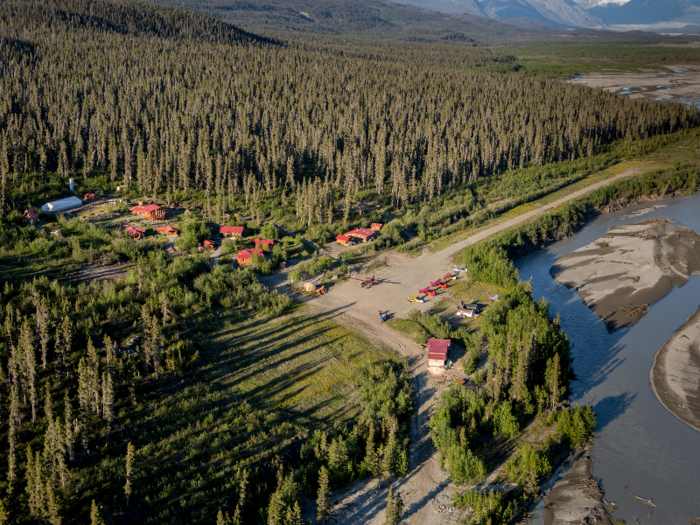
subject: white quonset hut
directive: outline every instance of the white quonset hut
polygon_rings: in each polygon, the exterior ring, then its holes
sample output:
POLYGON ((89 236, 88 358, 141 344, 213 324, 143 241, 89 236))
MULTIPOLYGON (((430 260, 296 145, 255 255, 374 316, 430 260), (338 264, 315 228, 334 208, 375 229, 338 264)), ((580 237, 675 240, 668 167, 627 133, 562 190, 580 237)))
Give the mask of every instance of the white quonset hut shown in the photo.
POLYGON ((47 203, 41 207, 42 211, 55 213, 64 211, 68 210, 82 206, 82 202, 79 198, 75 197, 71 197, 64 199, 47 203))

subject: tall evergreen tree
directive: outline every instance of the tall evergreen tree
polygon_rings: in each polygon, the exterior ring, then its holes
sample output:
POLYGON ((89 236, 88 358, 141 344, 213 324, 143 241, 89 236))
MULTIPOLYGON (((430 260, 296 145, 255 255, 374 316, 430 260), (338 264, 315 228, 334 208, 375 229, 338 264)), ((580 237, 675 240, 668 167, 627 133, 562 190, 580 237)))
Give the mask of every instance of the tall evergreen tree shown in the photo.
POLYGON ((101 515, 101 509, 96 503, 94 499, 92 501, 90 518, 91 520, 91 525, 105 525, 105 522, 101 515))
POLYGON ((129 505, 129 501, 132 494, 132 486, 133 466, 135 451, 133 444, 130 441, 127 446, 126 463, 126 482, 124 487, 124 491, 126 499, 126 504, 128 508, 129 505))
POLYGON ((331 516, 331 508, 330 493, 328 472, 325 466, 322 466, 319 473, 319 483, 317 503, 317 521, 320 523, 325 523, 327 519, 331 516))

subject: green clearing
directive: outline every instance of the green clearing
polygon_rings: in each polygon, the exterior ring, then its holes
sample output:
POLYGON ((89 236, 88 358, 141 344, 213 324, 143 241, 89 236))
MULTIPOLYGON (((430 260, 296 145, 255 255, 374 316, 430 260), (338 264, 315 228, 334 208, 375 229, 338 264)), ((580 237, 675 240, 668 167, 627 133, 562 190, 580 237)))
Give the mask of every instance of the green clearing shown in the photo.
MULTIPOLYGON (((182 377, 161 379, 156 390, 146 382, 136 383, 133 397, 125 399, 117 405, 124 429, 91 463, 76 486, 81 494, 73 500, 75 512, 94 496, 109 508, 121 508, 123 499, 115 481, 124 479, 122 442, 129 439, 137 449, 134 507, 153 510, 146 523, 202 522, 208 520, 233 497, 243 469, 249 469, 252 483, 266 477, 264 471, 274 465, 295 465, 298 461, 300 448, 313 429, 335 429, 354 424, 362 410, 358 378, 371 363, 386 363, 394 357, 392 352, 359 336, 328 315, 300 306, 297 311, 276 319, 260 316, 243 319, 223 309, 197 316, 195 341, 199 352, 199 367, 182 377)), ((310 491, 313 477, 302 471, 297 478, 304 492, 310 491)), ((261 494, 253 493, 248 497, 257 502, 261 494)))
POLYGON ((497 64, 483 67, 487 71, 550 78, 567 78, 575 75, 593 72, 616 73, 654 70, 670 72, 669 66, 700 64, 700 56, 696 48, 652 45, 564 45, 491 46, 492 51, 517 57, 514 62, 497 64))

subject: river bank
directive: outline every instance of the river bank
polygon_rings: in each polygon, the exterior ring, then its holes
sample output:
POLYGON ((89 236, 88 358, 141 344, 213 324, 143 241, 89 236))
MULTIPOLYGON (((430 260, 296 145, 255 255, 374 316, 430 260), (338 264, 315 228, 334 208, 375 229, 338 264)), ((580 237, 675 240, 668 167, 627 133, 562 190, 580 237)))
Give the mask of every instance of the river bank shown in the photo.
MULTIPOLYGON (((551 244, 517 261, 516 266, 522 276, 532 276, 533 295, 548 299, 551 315, 560 314, 562 327, 571 341, 576 379, 571 384, 571 402, 592 405, 598 421, 595 441, 590 450, 593 478, 598 481, 607 501, 615 502, 617 509, 614 518, 635 524, 635 517, 640 517, 641 523, 661 525, 686 523, 698 515, 696 486, 700 486, 700 457, 695 453, 700 445, 700 436, 661 404, 652 391, 648 378, 656 353, 698 307, 700 280, 691 278, 682 288, 676 287, 658 301, 635 325, 610 333, 599 317, 581 301, 578 291, 564 286, 552 278, 550 270, 560 258, 605 236, 609 229, 623 222, 639 221, 638 216, 660 219, 670 216, 696 231, 700 229, 700 193, 665 200, 666 208, 654 208, 650 204, 629 207, 624 203, 616 203, 616 209, 606 210, 593 217, 571 237, 551 244), (647 505, 629 493, 653 500, 658 505, 649 517, 647 505)), ((544 501, 532 520, 534 524, 543 524, 546 510, 544 501)), ((547 498, 548 506, 554 494, 550 488, 547 498)))
POLYGON ((700 431, 700 309, 689 317, 687 321, 663 346, 656 355, 653 366, 650 372, 650 380, 654 393, 664 407, 690 426, 700 431))
POLYGON ((594 523, 602 525, 613 525, 613 521, 606 507, 603 493, 598 482, 594 480, 591 473, 593 460, 590 455, 590 446, 578 452, 569 462, 562 467, 567 470, 543 498, 545 506, 543 514, 543 525, 578 525, 582 523, 594 523))

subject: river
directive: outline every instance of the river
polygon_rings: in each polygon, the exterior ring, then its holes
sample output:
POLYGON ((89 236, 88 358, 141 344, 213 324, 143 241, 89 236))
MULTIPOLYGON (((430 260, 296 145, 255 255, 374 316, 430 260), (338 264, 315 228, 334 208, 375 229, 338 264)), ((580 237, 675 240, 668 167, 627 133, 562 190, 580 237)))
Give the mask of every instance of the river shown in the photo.
POLYGON ((663 299, 652 305, 647 315, 632 327, 608 334, 601 320, 581 302, 578 292, 566 288, 551 277, 550 269, 558 258, 604 235, 610 226, 655 217, 667 217, 700 232, 700 193, 662 202, 666 207, 640 217, 625 219, 619 218, 647 205, 632 207, 619 212, 601 215, 591 221, 574 236, 532 254, 516 263, 523 281, 532 277, 534 297, 546 297, 551 304, 550 314, 561 313, 562 327, 572 343, 573 368, 577 378, 571 385, 573 403, 592 405, 597 416, 598 427, 593 448, 593 476, 600 481, 607 501, 619 503, 619 511, 612 514, 614 519, 623 519, 629 525, 636 523, 664 525, 688 524, 689 520, 700 516, 700 433, 678 419, 664 408, 651 391, 649 376, 655 354, 700 305, 700 277, 694 277, 683 287, 674 289, 663 299), (642 497, 653 499, 657 506, 649 518, 647 505, 633 498, 630 492, 642 497))

